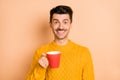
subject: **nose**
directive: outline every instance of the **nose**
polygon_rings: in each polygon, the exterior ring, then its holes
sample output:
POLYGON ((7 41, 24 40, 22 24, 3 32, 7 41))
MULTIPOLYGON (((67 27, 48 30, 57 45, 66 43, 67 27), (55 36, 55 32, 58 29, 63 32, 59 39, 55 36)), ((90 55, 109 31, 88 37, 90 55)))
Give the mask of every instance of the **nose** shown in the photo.
POLYGON ((60 23, 59 28, 62 29, 63 29, 63 25, 64 24, 60 23))

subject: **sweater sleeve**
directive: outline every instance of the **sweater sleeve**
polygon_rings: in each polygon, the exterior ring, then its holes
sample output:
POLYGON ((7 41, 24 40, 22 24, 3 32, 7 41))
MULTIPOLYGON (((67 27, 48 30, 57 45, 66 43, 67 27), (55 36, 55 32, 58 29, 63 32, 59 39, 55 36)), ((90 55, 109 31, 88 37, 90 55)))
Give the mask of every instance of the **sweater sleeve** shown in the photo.
POLYGON ((94 80, 94 72, 93 67, 92 58, 90 53, 88 49, 87 48, 84 50, 83 59, 84 62, 82 63, 84 63, 83 68, 83 80, 94 80))
POLYGON ((29 75, 27 75, 25 80, 45 80, 45 77, 46 69, 41 67, 38 62, 38 61, 40 54, 40 50, 37 50, 34 55, 31 66, 30 70, 28 74, 29 75))

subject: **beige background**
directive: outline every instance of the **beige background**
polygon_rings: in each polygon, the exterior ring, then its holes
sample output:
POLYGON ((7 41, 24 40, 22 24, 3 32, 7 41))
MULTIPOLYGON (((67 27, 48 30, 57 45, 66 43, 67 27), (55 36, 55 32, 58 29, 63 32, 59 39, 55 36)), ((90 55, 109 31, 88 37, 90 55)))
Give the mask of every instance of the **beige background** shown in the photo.
POLYGON ((49 10, 53 7, 59 4, 65 4, 70 6, 73 8, 74 12, 73 26, 70 35, 69 34, 70 39, 79 44, 82 45, 89 47, 90 50, 93 58, 95 74, 95 79, 98 80, 120 80, 120 1, 118 0, 0 0, 0 80, 23 80, 27 73, 30 67, 30 65, 33 55, 35 51, 38 47, 48 43, 53 38, 49 29, 49 10))

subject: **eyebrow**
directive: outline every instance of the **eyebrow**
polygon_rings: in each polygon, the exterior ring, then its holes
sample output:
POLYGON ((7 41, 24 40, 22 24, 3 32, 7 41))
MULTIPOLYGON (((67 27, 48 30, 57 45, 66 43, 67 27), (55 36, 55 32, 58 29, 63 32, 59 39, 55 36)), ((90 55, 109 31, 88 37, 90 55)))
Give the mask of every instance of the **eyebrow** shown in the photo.
POLYGON ((58 22, 58 19, 54 19, 51 21, 53 21, 57 20, 58 22))
POLYGON ((68 19, 64 19, 64 21, 70 21, 68 19))

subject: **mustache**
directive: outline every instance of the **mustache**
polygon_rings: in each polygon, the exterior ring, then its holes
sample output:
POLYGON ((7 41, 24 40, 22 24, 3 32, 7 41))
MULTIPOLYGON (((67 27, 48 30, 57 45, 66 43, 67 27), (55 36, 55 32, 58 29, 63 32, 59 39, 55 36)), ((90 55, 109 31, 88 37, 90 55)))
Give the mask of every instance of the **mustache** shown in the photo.
POLYGON ((67 29, 62 29, 58 28, 58 29, 55 30, 57 31, 67 31, 67 29))

